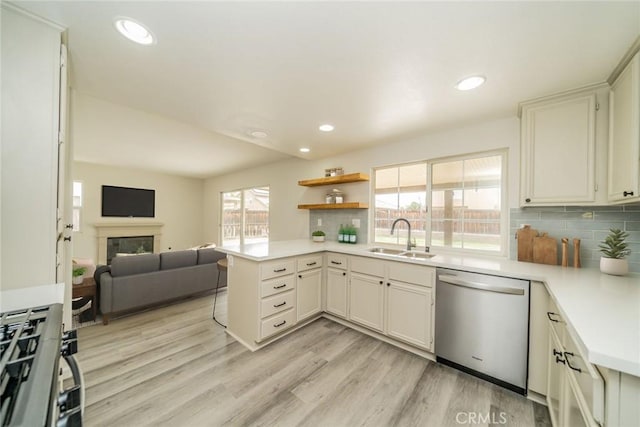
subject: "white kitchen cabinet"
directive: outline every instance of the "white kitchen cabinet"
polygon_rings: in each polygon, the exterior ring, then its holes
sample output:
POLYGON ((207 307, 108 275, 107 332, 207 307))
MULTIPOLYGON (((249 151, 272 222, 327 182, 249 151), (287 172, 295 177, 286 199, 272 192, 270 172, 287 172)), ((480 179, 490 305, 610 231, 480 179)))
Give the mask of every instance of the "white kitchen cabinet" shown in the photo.
POLYGON ((347 256, 333 253, 327 253, 326 295, 326 311, 332 314, 343 318, 347 318, 348 285, 347 268, 347 256))
MULTIPOLYGON (((2 220, 1 262, 2 266, 0 280, 4 289, 17 289, 56 283, 57 255, 57 207, 60 117, 61 53, 61 29, 26 14, 6 2, 1 3, 1 58, 2 68, 1 115, 1 186, 2 202, 0 216, 2 220)), ((63 257, 57 256, 61 263, 63 257)), ((66 87, 61 91, 66 94, 66 87)))
POLYGON ((297 290, 297 301, 296 305, 297 311, 297 320, 298 322, 308 318, 322 311, 321 300, 322 278, 322 272, 321 268, 318 268, 301 272, 297 276, 296 292, 297 290))
POLYGON ((612 84, 610 94, 610 113, 608 169, 608 197, 610 202, 617 203, 634 202, 640 200, 640 52, 636 54, 612 84))
POLYGON ((432 352, 433 346, 435 312, 434 308, 435 298, 434 292, 435 286, 435 268, 396 262, 387 262, 388 281, 386 283, 386 298, 387 302, 386 309, 386 335, 401 340, 432 352))
POLYGON ((521 103, 521 177, 520 202, 521 206, 568 205, 592 204, 597 202, 596 189, 598 184, 604 183, 604 157, 596 166, 596 142, 602 147, 606 141, 606 118, 603 114, 599 105, 606 102, 606 85, 600 85, 521 103))
POLYGON ((589 426, 594 427, 604 424, 605 415, 604 408, 605 401, 604 380, 596 368, 587 361, 572 335, 566 327, 563 319, 554 303, 550 300, 549 317, 549 333, 547 401, 553 426, 589 426), (559 336, 556 331, 560 332, 563 337, 559 336))
POLYGON ((564 372, 564 360, 562 356, 562 346, 554 332, 550 327, 549 331, 547 359, 548 361, 548 377, 546 393, 546 399, 551 421, 553 426, 562 426, 561 417, 561 405, 564 400, 562 397, 565 377, 564 372))
POLYGON ((433 288, 390 280, 387 284, 387 335, 414 345, 433 352, 433 307, 434 301, 433 288))
POLYGON ((542 395, 546 395, 547 389, 547 356, 549 331, 547 314, 549 302, 549 296, 544 284, 541 282, 532 281, 530 289, 529 343, 528 380, 528 389, 542 395))
POLYGON ((349 291, 349 320, 358 323, 375 330, 381 332, 383 331, 384 287, 384 278, 380 276, 374 276, 352 272, 350 276, 349 291))

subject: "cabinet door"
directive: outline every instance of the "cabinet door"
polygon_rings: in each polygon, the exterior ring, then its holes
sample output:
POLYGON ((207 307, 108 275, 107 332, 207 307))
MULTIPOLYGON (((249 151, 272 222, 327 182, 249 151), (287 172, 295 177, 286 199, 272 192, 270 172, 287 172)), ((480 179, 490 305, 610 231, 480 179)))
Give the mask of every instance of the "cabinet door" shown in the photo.
POLYGON ((590 426, 597 426, 596 422, 589 422, 582 411, 578 399, 578 392, 574 385, 573 381, 567 376, 565 379, 563 398, 562 405, 563 403, 562 411, 564 415, 564 421, 563 425, 574 427, 590 426))
POLYGON ((320 269, 307 271, 298 275, 296 290, 297 290, 297 302, 296 306, 297 310, 297 320, 300 321, 313 315, 321 311, 321 282, 322 270, 320 269))
POLYGON ((548 371, 546 399, 551 420, 554 427, 565 426, 561 419, 562 391, 565 375, 564 368, 563 349, 553 330, 550 327, 548 339, 548 371))
POLYGON ((596 97, 594 92, 587 94, 579 94, 530 104, 523 106, 521 132, 521 206, 590 203, 595 202, 595 129, 596 97))
POLYGON ((431 287, 423 286, 393 281, 389 281, 387 285, 387 335, 431 351, 433 346, 433 293, 431 287))
POLYGON ((610 113, 608 171, 608 195, 610 201, 622 201, 627 202, 640 200, 639 172, 640 151, 640 52, 632 60, 612 85, 610 95, 610 113))
POLYGON ((547 314, 549 302, 549 296, 543 282, 531 282, 530 302, 529 335, 529 358, 528 381, 528 389, 545 396, 547 389, 547 377, 548 341, 549 331, 547 314))
POLYGON ((349 308, 349 320, 351 320, 378 331, 383 331, 383 306, 384 282, 382 277, 371 276, 356 273, 352 273, 350 277, 349 308))
POLYGON ((338 316, 347 318, 347 273, 342 270, 334 268, 329 268, 327 271, 327 285, 326 289, 327 293, 326 308, 327 312, 331 313, 338 316))

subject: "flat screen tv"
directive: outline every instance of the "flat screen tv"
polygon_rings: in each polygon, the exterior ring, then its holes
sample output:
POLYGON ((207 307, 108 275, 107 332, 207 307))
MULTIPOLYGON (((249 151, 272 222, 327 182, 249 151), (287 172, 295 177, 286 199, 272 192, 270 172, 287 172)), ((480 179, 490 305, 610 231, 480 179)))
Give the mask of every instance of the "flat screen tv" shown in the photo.
POLYGON ((102 217, 144 217, 153 218, 155 215, 155 190, 122 187, 102 185, 102 217))

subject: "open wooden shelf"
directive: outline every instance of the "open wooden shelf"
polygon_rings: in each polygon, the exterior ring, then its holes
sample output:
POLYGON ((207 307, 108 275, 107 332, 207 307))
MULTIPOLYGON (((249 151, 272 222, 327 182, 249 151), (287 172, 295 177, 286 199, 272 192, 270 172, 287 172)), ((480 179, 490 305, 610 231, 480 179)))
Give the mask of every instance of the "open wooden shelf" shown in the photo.
POLYGON ((311 187, 327 185, 350 183, 354 182, 358 182, 369 181, 369 175, 362 173, 353 173, 349 174, 335 176, 320 178, 304 180, 298 181, 298 185, 303 186, 311 187))
POLYGON ((303 209, 318 210, 322 209, 326 210, 341 209, 364 209, 368 208, 368 204, 364 203, 356 202, 348 202, 344 203, 335 203, 313 204, 304 204, 298 205, 298 209, 303 209))

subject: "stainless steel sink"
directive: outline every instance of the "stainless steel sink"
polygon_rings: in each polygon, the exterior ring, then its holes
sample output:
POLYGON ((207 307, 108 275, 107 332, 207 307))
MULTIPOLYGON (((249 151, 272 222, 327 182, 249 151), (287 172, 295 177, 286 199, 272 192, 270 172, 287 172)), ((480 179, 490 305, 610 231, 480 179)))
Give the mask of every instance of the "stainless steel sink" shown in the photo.
POLYGON ((397 255, 399 256, 412 259, 419 259, 424 260, 429 259, 435 256, 435 254, 434 254, 423 252, 406 251, 401 253, 397 255))
POLYGON ((394 249, 379 247, 375 247, 367 250, 370 252, 377 254, 390 256, 395 257, 411 259, 420 260, 426 260, 431 258, 435 256, 435 254, 428 253, 416 251, 408 251, 404 250, 394 249))
POLYGON ((407 252, 404 250, 392 249, 379 247, 375 247, 368 250, 368 251, 373 253, 387 255, 396 255, 396 256, 404 252, 407 252))

